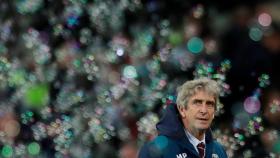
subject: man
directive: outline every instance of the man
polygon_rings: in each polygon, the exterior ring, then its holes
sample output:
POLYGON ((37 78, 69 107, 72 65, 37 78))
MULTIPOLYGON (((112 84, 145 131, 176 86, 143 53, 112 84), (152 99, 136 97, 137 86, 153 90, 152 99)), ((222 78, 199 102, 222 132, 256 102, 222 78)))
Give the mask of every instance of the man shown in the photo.
POLYGON ((227 154, 221 145, 217 142, 213 140, 210 128, 213 119, 217 104, 219 101, 219 87, 216 81, 205 78, 201 78, 185 82, 178 90, 178 94, 176 102, 178 106, 172 104, 167 107, 163 116, 159 123, 157 124, 157 128, 159 135, 152 141, 142 147, 139 154, 139 158, 227 158, 227 154))

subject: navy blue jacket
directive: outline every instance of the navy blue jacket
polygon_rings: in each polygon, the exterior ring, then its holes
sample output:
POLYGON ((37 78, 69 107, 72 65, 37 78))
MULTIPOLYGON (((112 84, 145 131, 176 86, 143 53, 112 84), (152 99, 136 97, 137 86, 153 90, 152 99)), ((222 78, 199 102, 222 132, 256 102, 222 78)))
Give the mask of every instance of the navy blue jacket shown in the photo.
MULTIPOLYGON (((176 105, 172 104, 166 108, 163 116, 157 125, 157 129, 160 134, 153 140, 144 145, 141 149, 138 158, 199 158, 198 152, 196 151, 194 147, 189 141, 185 133, 183 125, 179 116, 179 113, 177 109, 176 105)), ((217 141, 213 140, 212 135, 210 129, 206 133, 206 158, 227 158, 227 155, 224 149, 217 141)))

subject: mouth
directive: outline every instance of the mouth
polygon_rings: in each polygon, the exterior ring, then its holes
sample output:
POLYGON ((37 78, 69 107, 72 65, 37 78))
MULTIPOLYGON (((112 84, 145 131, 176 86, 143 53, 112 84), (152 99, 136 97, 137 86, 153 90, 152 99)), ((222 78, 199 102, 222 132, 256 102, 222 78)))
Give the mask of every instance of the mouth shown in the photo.
POLYGON ((206 118, 197 118, 197 120, 204 121, 208 121, 208 119, 206 118))

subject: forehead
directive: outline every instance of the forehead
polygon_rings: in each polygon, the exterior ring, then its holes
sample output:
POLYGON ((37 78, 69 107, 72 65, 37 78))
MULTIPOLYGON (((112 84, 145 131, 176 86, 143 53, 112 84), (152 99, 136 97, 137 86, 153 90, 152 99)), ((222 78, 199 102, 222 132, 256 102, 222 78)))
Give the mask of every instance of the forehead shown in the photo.
POLYGON ((195 91, 194 94, 189 98, 192 99, 200 99, 204 100, 215 101, 215 96, 212 94, 203 90, 197 90, 199 91, 195 91))

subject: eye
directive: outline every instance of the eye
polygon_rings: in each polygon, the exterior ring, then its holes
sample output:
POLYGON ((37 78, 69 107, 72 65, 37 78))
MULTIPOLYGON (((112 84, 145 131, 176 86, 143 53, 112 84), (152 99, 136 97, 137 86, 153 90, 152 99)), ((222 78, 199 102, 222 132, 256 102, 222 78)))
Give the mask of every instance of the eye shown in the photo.
POLYGON ((196 98, 193 102, 193 104, 197 105, 201 105, 202 104, 202 100, 197 100, 196 98))
POLYGON ((212 108, 213 107, 215 106, 215 102, 211 101, 207 101, 206 104, 207 106, 212 108))

